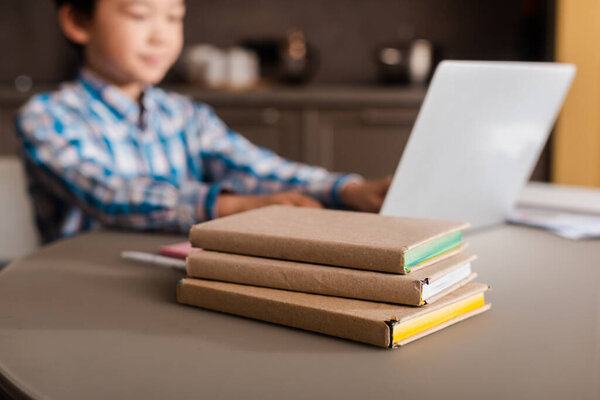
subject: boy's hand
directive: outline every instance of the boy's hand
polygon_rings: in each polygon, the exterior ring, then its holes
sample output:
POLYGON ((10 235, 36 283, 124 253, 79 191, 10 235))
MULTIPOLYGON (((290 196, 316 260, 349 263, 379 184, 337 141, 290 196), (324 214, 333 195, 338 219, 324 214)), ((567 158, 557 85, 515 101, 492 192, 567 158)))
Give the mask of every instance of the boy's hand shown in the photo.
POLYGON ((343 187, 341 194, 341 200, 344 206, 347 208, 359 211, 372 212, 376 213, 380 210, 392 180, 392 176, 387 176, 387 177, 375 180, 370 180, 358 183, 351 183, 343 187))
POLYGON ((318 208, 323 208, 322 204, 312 197, 300 193, 292 190, 273 194, 263 195, 250 195, 220 194, 217 199, 217 215, 220 217, 237 213, 274 204, 309 207, 318 208))

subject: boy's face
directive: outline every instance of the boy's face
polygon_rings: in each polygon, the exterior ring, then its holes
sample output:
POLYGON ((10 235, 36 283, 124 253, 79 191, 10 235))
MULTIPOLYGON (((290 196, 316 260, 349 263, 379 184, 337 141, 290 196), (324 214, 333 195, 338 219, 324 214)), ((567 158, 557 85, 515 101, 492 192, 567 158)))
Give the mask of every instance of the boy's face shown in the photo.
POLYGON ((117 84, 139 83, 156 84, 161 80, 180 54, 183 43, 183 19, 185 12, 184 0, 98 0, 93 16, 86 28, 88 40, 83 44, 85 49, 85 63, 117 84))

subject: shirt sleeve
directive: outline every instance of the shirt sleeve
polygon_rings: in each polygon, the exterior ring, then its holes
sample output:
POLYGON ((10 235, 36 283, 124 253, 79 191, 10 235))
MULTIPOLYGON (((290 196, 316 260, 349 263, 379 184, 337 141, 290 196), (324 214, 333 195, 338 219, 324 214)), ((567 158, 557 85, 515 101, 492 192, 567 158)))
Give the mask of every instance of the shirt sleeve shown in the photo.
POLYGON ((75 124, 77 116, 65 115, 61 112, 59 117, 40 102, 33 101, 31 105, 27 107, 21 112, 16 121, 17 129, 23 142, 24 157, 44 178, 44 186, 58 196, 79 207, 90 216, 100 221, 102 225, 138 229, 170 229, 186 231, 196 222, 208 219, 215 214, 215 200, 223 185, 219 183, 210 184, 196 181, 188 181, 182 184, 156 180, 149 176, 131 177, 120 175, 102 155, 106 153, 100 144, 81 132, 87 129, 85 123, 75 124))
POLYGON ((201 129, 200 138, 200 154, 207 179, 211 181, 224 183, 236 193, 245 194, 255 194, 270 193, 288 190, 296 190, 313 197, 320 201, 325 206, 331 208, 343 208, 340 193, 344 186, 352 182, 359 182, 364 180, 360 175, 347 173, 334 173, 320 167, 308 165, 282 158, 270 150, 254 145, 241 135, 229 129, 215 114, 209 106, 198 104, 196 111, 201 129))

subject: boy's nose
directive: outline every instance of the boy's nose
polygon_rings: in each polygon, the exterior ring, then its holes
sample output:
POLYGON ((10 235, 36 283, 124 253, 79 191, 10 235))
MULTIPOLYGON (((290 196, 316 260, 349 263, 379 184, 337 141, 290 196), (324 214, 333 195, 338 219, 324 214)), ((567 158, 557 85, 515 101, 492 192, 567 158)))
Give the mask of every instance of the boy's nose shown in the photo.
POLYGON ((168 22, 163 19, 165 18, 156 18, 153 22, 151 30, 148 39, 151 44, 160 46, 168 42, 170 37, 176 33, 169 27, 168 22))
POLYGON ((166 40, 164 32, 162 32, 160 28, 154 27, 153 28, 148 39, 150 43, 151 44, 156 46, 157 45, 159 46, 164 44, 168 40, 166 40))

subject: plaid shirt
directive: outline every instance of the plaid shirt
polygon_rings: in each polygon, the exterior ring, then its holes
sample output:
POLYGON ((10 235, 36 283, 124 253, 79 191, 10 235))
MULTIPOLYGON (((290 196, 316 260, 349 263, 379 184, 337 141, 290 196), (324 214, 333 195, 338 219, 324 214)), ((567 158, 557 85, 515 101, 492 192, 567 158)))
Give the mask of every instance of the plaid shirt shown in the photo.
POLYGON ((314 197, 328 207, 340 208, 339 192, 345 183, 361 179, 358 175, 330 173, 324 169, 289 161, 263 148, 255 146, 239 134, 229 130, 207 105, 196 103, 185 97, 150 86, 144 89, 141 104, 136 103, 117 88, 104 82, 89 70, 82 70, 77 80, 63 85, 58 91, 33 97, 20 111, 16 123, 29 180, 29 189, 34 201, 37 224, 45 242, 101 226, 108 226, 144 230, 172 230, 185 232, 195 223, 216 217, 216 197, 223 191, 245 194, 260 194, 295 189, 314 197))

